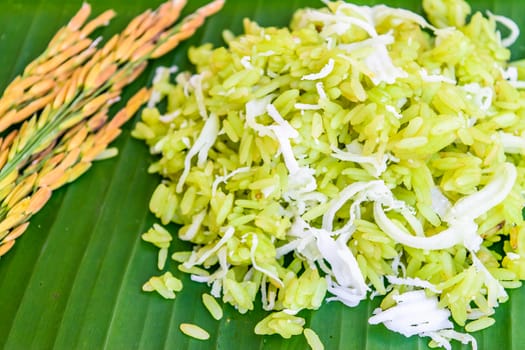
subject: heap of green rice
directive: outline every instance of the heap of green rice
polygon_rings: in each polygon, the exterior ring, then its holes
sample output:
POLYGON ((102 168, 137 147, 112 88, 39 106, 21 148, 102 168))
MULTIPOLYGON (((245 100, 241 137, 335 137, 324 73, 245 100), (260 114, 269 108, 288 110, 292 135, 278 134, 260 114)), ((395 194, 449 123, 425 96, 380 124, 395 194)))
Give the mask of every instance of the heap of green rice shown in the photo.
MULTIPOLYGON (((148 169, 165 177, 152 196, 150 208, 163 224, 180 223, 179 238, 194 243, 193 251, 175 253, 173 257, 194 281, 210 284, 211 294, 236 307, 242 313, 254 308, 254 299, 260 296, 264 309, 273 312, 256 326, 256 333, 290 336, 303 332, 304 319, 293 315, 303 309, 318 309, 327 296, 353 307, 370 295, 383 295, 383 303, 369 320, 406 335, 430 336, 434 345, 449 347, 451 338, 476 344, 472 336, 454 331, 450 318, 470 332, 492 325, 494 309, 508 298, 504 288, 518 288, 525 277, 525 234, 521 210, 524 204, 525 100, 521 88, 525 87, 519 65, 509 64, 509 49, 518 34, 515 24, 502 16, 475 14, 465 23, 471 8, 463 1, 423 0, 432 24, 413 12, 381 6, 367 7, 340 2, 327 4, 327 8, 297 10, 289 28, 263 28, 246 19, 243 34, 237 37, 225 31, 226 48, 204 45, 188 52, 197 74, 179 73, 172 85, 168 69, 161 72, 155 81, 153 98, 134 131, 134 137, 144 139, 159 159, 148 169), (510 29, 510 37, 502 38, 496 27, 499 22, 510 29), (165 99, 167 108, 161 112, 154 104, 165 99)), ((161 257, 165 258, 169 241, 161 231, 161 257)))

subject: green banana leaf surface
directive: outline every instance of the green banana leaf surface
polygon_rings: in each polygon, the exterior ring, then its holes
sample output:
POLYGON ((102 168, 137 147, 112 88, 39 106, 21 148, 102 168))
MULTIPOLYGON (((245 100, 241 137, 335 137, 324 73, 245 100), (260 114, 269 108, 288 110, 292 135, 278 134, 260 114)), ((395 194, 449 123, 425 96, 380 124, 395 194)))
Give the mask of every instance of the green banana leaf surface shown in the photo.
MULTIPOLYGON (((157 248, 141 241, 140 236, 156 221, 148 209, 148 201, 160 178, 146 172, 153 159, 144 143, 130 137, 130 131, 137 120, 137 116, 125 126, 122 134, 114 144, 119 150, 118 157, 98 162, 80 179, 56 191, 44 209, 32 218, 30 227, 8 254, 0 259, 0 349, 308 349, 304 336, 297 336, 287 340, 274 336, 256 336, 253 331, 255 324, 266 315, 258 304, 254 311, 241 315, 230 306, 224 305, 225 316, 219 321, 214 320, 201 303, 201 295, 209 287, 192 281, 171 264, 171 271, 183 280, 184 287, 175 300, 165 300, 155 293, 141 292, 141 286, 150 276, 160 274, 156 266, 157 248), (206 329, 212 335, 208 341, 195 340, 181 333, 178 326, 183 322, 195 323, 206 329)), ((43 50, 58 28, 67 22, 81 5, 81 0, 0 0, 0 91, 34 58, 43 50)), ((316 330, 327 349, 427 349, 428 339, 408 338, 387 330, 383 325, 371 326, 366 321, 379 302, 378 298, 362 302, 357 308, 349 308, 337 302, 326 303, 317 311, 304 311, 299 314, 307 319, 306 326, 316 330)), ((241 34, 243 18, 249 17, 264 25, 286 26, 294 10, 304 6, 322 7, 321 0, 228 0, 222 11, 208 20, 194 36, 164 57, 153 62, 136 82, 125 90, 124 101, 142 86, 151 83, 155 67, 176 64, 181 70, 192 69, 186 58, 189 46, 207 42, 222 46, 221 32, 225 29, 241 34)), ((495 316, 497 325, 474 334, 480 349, 525 349, 525 287, 509 292, 510 300, 499 307, 495 316)), ((94 15, 113 7, 118 15, 109 26, 95 33, 106 38, 122 29, 132 18, 148 8, 156 8, 161 0, 91 0, 94 15)), ((525 29, 525 1, 471 0, 473 10, 490 11, 510 17, 525 29)), ((375 4, 379 2, 422 12, 420 0, 358 0, 358 4, 375 4)), ((513 59, 525 57, 525 34, 512 47, 513 59)), ((204 4, 205 0, 189 0, 183 14, 188 14, 204 4)), ((171 251, 187 249, 187 244, 177 241, 170 247, 171 251)), ((471 347, 454 342, 454 349, 466 349, 471 347)))

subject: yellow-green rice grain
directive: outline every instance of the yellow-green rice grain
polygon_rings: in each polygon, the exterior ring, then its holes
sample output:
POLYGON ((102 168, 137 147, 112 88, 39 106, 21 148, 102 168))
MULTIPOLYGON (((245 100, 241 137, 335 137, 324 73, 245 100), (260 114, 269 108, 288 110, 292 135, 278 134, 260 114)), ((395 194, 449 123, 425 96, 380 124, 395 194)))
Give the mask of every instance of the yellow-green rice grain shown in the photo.
POLYGON ((304 328, 303 333, 305 337, 308 344, 312 350, 324 350, 324 346, 319 337, 317 333, 313 330, 309 328, 304 328))
POLYGON ((223 310, 214 297, 206 293, 205 293, 203 294, 202 295, 202 301, 207 310, 209 311, 212 316, 215 320, 219 320, 222 319, 223 315, 223 310))
POLYGON ((159 270, 163 270, 165 266, 167 259, 168 253, 168 249, 166 248, 162 248, 159 250, 158 257, 158 262, 157 266, 159 270))
POLYGON ((186 323, 180 323, 179 327, 182 333, 196 339, 201 340, 207 340, 211 337, 210 336, 208 332, 202 328, 194 324, 186 323))
POLYGON ((471 322, 470 322, 465 325, 465 330, 468 332, 474 332, 487 328, 491 326, 495 323, 495 319, 490 317, 483 317, 471 322))

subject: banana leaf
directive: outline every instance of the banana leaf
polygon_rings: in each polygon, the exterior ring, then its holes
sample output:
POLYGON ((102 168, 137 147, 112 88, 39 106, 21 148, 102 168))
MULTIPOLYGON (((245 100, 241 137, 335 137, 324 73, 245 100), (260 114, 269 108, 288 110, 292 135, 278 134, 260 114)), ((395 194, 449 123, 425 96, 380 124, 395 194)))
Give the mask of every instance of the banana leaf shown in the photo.
MULTIPOLYGON (((160 178, 147 173, 147 168, 153 159, 145 145, 129 136, 136 118, 126 125, 123 133, 114 144, 120 151, 118 157, 96 163, 89 172, 73 183, 56 191, 44 209, 32 219, 30 227, 8 254, 0 260, 0 349, 304 349, 308 347, 304 337, 298 336, 285 340, 277 336, 256 336, 253 331, 255 324, 266 315, 258 304, 252 312, 242 315, 228 305, 224 306, 225 315, 221 321, 215 321, 200 302, 201 295, 209 287, 194 282, 171 266, 172 272, 183 280, 184 287, 175 300, 165 300, 155 293, 141 292, 141 286, 151 276, 159 273, 156 266, 157 249, 139 238, 156 221, 148 209, 148 201, 160 178), (206 341, 195 340, 181 333, 178 327, 183 322, 194 322, 209 331, 211 338, 206 341)), ((42 0, 1 0, 0 5, 0 87, 1 91, 35 57, 42 51, 58 28, 68 21, 80 6, 82 1, 42 0)), ((408 338, 389 331, 382 326, 371 326, 366 321, 379 302, 378 298, 360 303, 359 307, 349 308, 337 302, 325 303, 319 310, 300 312, 307 320, 307 326, 317 331, 327 349, 427 349, 428 339, 408 338)), ((149 69, 132 85, 125 90, 124 101, 142 86, 151 82, 156 66, 176 64, 182 70, 191 69, 187 56, 188 47, 206 42, 222 45, 221 33, 225 28, 241 34, 243 17, 249 17, 264 25, 286 26, 295 9, 305 6, 321 7, 323 2, 315 0, 227 0, 224 10, 207 21, 192 38, 164 57, 151 63, 149 69)), ((510 301, 500 306, 495 315, 496 325, 475 334, 480 349, 525 349, 525 333, 521 327, 525 324, 525 287, 510 291, 510 301)), ((161 0, 91 0, 95 14, 112 7, 118 14, 109 27, 96 32, 106 38, 120 30, 135 16, 147 8, 155 8, 161 0)), ((525 29, 525 1, 471 0, 474 10, 487 10, 510 17, 525 29)), ((388 5, 402 7, 421 12, 420 0, 382 0, 388 5)), ((525 57, 525 36, 512 46, 513 59, 525 57)), ((205 0, 191 0, 183 12, 187 14, 204 4, 205 0)), ((177 241, 172 246, 172 250, 188 249, 185 243, 177 241)), ((376 4, 374 0, 358 0, 359 4, 376 4)), ((455 342, 454 349, 470 348, 455 342)))

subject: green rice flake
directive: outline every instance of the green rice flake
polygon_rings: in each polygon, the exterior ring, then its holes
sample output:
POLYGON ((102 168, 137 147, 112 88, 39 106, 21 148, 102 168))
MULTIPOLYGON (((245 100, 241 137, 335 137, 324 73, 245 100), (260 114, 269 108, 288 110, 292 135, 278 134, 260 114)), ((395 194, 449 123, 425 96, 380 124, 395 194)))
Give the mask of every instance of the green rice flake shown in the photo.
POLYGON ((466 324, 465 329, 466 331, 470 332, 474 332, 487 328, 491 326, 495 323, 495 319, 490 317, 482 317, 466 324))
POLYGON ((142 235, 142 239, 147 242, 149 242, 160 248, 168 248, 173 237, 171 235, 166 229, 161 226, 157 224, 153 224, 152 228, 142 235))
POLYGON ((177 262, 182 263, 186 261, 190 258, 191 254, 191 252, 187 251, 182 251, 178 252, 174 252, 171 256, 172 260, 176 261, 177 262))
POLYGON ((169 271, 160 276, 153 276, 143 285, 142 290, 149 292, 155 291, 159 293, 163 297, 167 299, 175 299, 175 292, 179 292, 183 289, 182 281, 172 275, 169 271))
POLYGON ((221 307, 214 297, 206 293, 202 293, 202 301, 207 310, 208 310, 214 319, 218 320, 222 319, 223 315, 223 311, 221 307))
MULTIPOLYGON (((434 344, 448 347, 451 340, 476 343, 470 335, 451 331, 457 324, 470 333, 491 325, 496 307, 509 299, 506 288, 518 288, 525 277, 525 227, 523 217, 525 185, 525 124, 522 120, 525 103, 525 71, 523 61, 511 62, 509 46, 516 40, 518 29, 507 17, 474 12, 464 0, 422 0, 427 16, 385 6, 361 6, 345 2, 328 2, 323 9, 298 8, 287 28, 262 27, 246 18, 243 34, 224 33, 225 46, 214 48, 210 43, 188 50, 194 73, 161 74, 152 87, 161 100, 146 107, 132 135, 145 141, 157 160, 147 169, 163 178, 150 199, 149 208, 163 225, 179 224, 178 238, 192 247, 172 255, 180 271, 192 275, 192 280, 210 285, 211 292, 202 298, 213 317, 218 316, 215 297, 245 313, 260 303, 270 314, 256 325, 257 334, 281 334, 283 338, 302 333, 319 347, 311 330, 302 330, 305 320, 294 315, 304 309, 315 310, 328 298, 352 307, 373 295, 385 298, 372 319, 401 334, 429 336, 434 344), (387 320, 408 301, 412 310, 427 308, 440 312, 398 316, 387 320), (497 28, 508 27, 503 36, 497 28), (409 318, 417 324, 404 325, 409 318)), ((158 266, 164 268, 172 235, 157 223, 142 238, 160 248, 158 266)), ((170 298, 175 293, 160 276, 145 284, 145 290, 155 290, 170 298)))
POLYGON ((292 315, 287 313, 283 311, 272 313, 262 320, 256 325, 254 330, 256 334, 263 335, 267 335, 278 334, 283 337, 287 339, 294 335, 298 335, 302 333, 305 322, 303 318, 292 315))
POLYGON ((168 249, 166 248, 162 248, 159 250, 158 257, 158 262, 157 266, 159 270, 163 270, 165 266, 167 259, 168 253, 168 249))
POLYGON ((196 324, 185 323, 181 323, 179 327, 182 333, 196 339, 201 340, 207 340, 210 338, 210 334, 205 330, 199 326, 195 325, 196 324))
POLYGON ((197 275, 202 276, 207 276, 210 274, 209 273, 206 269, 200 268, 196 266, 187 267, 183 264, 179 264, 177 267, 181 272, 185 272, 185 273, 197 275))
POLYGON ((304 328, 303 333, 306 339, 308 344, 312 350, 324 350, 325 348, 318 335, 315 331, 309 328, 304 328))

